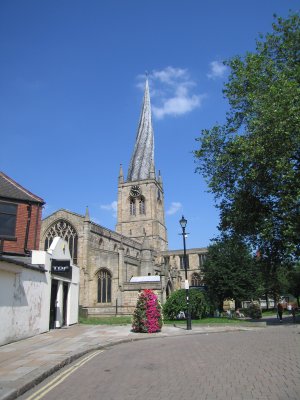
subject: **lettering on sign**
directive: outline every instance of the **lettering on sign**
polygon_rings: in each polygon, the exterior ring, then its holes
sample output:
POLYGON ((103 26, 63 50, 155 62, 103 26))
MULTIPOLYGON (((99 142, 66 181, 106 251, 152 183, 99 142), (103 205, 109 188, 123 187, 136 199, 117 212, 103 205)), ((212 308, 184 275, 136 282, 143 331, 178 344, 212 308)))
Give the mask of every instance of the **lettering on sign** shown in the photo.
POLYGON ((54 274, 65 277, 71 279, 72 277, 72 268, 70 264, 70 260, 60 260, 52 259, 51 264, 51 270, 52 274, 54 274))
POLYGON ((53 266, 53 272, 65 272, 69 270, 71 268, 68 266, 56 265, 58 266, 53 266))

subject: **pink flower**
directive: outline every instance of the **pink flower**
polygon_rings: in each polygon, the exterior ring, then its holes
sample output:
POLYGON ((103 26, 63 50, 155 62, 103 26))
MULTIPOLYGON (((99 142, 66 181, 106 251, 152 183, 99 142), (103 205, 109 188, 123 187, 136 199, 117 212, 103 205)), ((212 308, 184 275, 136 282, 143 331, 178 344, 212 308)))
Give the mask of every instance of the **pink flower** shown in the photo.
POLYGON ((161 307, 157 297, 153 291, 149 289, 145 289, 140 295, 138 300, 136 309, 133 316, 133 322, 132 327, 134 331, 139 332, 144 332, 153 333, 159 331, 161 328, 162 324, 161 307))

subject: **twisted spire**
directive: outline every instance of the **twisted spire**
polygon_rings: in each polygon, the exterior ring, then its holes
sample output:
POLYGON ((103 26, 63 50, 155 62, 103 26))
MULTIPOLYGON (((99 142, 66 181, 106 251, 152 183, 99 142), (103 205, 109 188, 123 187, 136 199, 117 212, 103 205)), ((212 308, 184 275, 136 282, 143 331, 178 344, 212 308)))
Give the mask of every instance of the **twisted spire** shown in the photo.
POLYGON ((154 135, 152 126, 151 109, 148 78, 146 81, 145 88, 143 103, 142 108, 136 139, 134 150, 128 170, 127 181, 134 181, 146 179, 150 178, 151 169, 154 165, 154 135))

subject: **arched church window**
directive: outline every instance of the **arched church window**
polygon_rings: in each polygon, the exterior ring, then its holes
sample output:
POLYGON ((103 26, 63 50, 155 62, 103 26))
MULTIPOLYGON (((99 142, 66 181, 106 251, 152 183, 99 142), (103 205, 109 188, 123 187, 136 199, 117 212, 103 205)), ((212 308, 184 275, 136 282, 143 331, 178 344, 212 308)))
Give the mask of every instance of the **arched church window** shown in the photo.
POLYGON ((130 199, 130 215, 136 215, 136 204, 135 199, 130 199))
POLYGON ((180 257, 180 269, 185 269, 185 263, 186 261, 186 266, 188 270, 189 268, 189 256, 187 253, 186 257, 183 255, 178 256, 180 257))
POLYGON ((67 221, 61 219, 52 224, 46 233, 45 237, 44 248, 46 251, 50 247, 54 238, 58 236, 67 242, 69 246, 69 250, 74 264, 77 264, 78 235, 76 229, 67 221))
POLYGON ((203 268, 204 263, 206 259, 206 254, 201 254, 197 255, 199 256, 199 267, 200 269, 203 268))
POLYGON ((191 286, 201 286, 201 278, 199 274, 197 273, 193 273, 191 280, 191 286))
POLYGON ((98 273, 98 290, 97 297, 98 303, 110 303, 111 301, 111 288, 112 278, 111 274, 108 270, 104 269, 101 269, 98 273))
POLYGON ((161 201, 161 192, 158 188, 157 195, 157 200, 160 201, 161 201))
POLYGON ((145 201, 143 197, 141 199, 140 197, 139 204, 139 213, 142 214, 146 214, 145 209, 145 201))

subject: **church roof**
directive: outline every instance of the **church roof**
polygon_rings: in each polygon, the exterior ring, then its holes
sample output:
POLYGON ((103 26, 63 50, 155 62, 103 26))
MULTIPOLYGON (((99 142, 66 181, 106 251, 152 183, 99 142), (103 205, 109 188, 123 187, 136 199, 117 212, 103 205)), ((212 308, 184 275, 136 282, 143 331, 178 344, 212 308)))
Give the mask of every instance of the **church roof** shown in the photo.
POLYGON ((148 79, 146 80, 145 89, 143 103, 142 108, 136 139, 134 150, 129 167, 128 172, 127 181, 134 181, 146 179, 150 178, 151 169, 154 165, 154 135, 152 125, 151 108, 148 79))
POLYGON ((0 197, 8 199, 15 200, 34 202, 38 203, 45 204, 44 200, 41 198, 35 195, 28 190, 26 189, 2 172, 0 170, 0 197))

